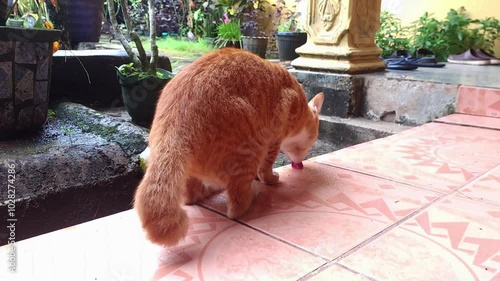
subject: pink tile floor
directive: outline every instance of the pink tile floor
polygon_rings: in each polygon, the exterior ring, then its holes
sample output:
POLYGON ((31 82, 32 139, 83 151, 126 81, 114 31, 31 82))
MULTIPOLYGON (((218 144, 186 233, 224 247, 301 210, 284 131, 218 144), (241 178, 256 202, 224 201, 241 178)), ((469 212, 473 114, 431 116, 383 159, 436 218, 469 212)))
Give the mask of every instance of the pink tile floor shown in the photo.
MULTIPOLYGON (((0 280, 114 280, 118 281, 137 280, 315 280, 471 280, 500 281, 500 145, 499 108, 474 104, 489 115, 484 116, 454 114, 386 138, 358 145, 305 161, 303 171, 292 170, 289 166, 278 169, 282 183, 272 187, 262 185, 258 196, 249 212, 238 221, 225 218, 225 194, 220 194, 206 200, 199 206, 185 206, 191 219, 191 226, 187 237, 179 246, 167 249, 151 244, 145 239, 135 212, 131 210, 17 243, 17 274, 8 274, 5 266, 0 267, 0 280)), ((0 256, 7 256, 9 248, 5 246, 0 249, 0 256)), ((485 96, 484 92, 472 89, 471 93, 485 96)), ((458 100, 471 104, 470 97, 458 100)))

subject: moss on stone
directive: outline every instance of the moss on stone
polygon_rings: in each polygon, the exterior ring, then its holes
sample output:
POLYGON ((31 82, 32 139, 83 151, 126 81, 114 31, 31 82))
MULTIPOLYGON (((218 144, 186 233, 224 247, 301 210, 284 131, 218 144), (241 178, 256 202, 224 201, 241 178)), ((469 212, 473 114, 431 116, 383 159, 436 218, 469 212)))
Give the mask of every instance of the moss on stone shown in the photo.
POLYGON ((111 120, 108 116, 98 113, 91 109, 83 108, 78 105, 66 104, 59 106, 58 108, 57 114, 63 117, 67 123, 75 125, 83 133, 95 135, 107 141, 114 142, 116 143, 129 155, 140 153, 146 146, 145 137, 139 133, 137 131, 126 126, 121 127, 122 123, 111 120))
POLYGON ((75 120, 75 125, 79 127, 84 133, 91 133, 102 137, 107 140, 115 140, 116 136, 119 132, 119 131, 116 127, 119 125, 111 126, 106 126, 99 124, 91 123, 80 120, 76 121, 75 120))
POLYGON ((454 113, 455 113, 456 109, 454 105, 455 104, 448 104, 447 106, 446 104, 445 111, 445 117, 446 115, 450 115, 454 113))

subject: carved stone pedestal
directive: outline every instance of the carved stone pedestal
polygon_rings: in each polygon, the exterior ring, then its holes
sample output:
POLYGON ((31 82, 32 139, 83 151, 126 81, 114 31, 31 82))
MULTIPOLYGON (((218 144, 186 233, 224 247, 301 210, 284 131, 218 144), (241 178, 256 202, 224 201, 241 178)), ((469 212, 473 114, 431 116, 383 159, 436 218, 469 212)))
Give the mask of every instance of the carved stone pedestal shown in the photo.
POLYGON ((375 44, 375 35, 380 25, 380 18, 381 0, 308 0, 308 8, 307 21, 304 27, 309 34, 307 43, 296 50, 300 57, 291 62, 296 69, 313 70, 353 74, 380 71, 385 69, 385 63, 379 59, 381 51, 375 44))

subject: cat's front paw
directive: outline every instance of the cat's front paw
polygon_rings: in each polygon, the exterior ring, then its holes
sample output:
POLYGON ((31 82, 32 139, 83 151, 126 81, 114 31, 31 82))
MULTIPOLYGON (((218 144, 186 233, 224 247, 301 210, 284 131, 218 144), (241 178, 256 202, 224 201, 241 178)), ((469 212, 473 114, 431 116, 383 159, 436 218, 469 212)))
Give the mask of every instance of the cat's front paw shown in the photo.
POLYGON ((278 183, 279 181, 279 175, 277 172, 273 172, 269 174, 262 175, 261 182, 267 185, 274 185, 278 183))
POLYGON ((232 200, 230 195, 228 199, 229 200, 227 205, 228 209, 226 214, 228 218, 232 219, 236 219, 240 217, 246 213, 250 207, 254 199, 258 195, 260 188, 260 184, 254 181, 252 181, 250 188, 246 192, 246 194, 241 194, 236 198, 232 200))

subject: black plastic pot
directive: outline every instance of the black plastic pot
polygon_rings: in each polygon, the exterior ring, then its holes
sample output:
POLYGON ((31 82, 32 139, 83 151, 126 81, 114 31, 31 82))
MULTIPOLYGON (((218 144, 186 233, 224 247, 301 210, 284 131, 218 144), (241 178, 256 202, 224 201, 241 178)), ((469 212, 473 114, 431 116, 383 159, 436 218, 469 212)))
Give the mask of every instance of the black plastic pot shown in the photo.
POLYGON ((7 0, 0 0, 0 26, 5 26, 6 21, 7 7, 7 0))
POLYGON ((150 128, 155 112, 158 99, 164 86, 171 80, 172 76, 170 72, 166 70, 157 68, 157 71, 163 73, 165 78, 160 78, 156 76, 149 76, 140 80, 138 75, 124 77, 118 69, 117 74, 122 90, 123 101, 127 111, 132 118, 132 122, 143 127, 150 128))
POLYGON ((307 42, 307 33, 303 32, 278 32, 276 37, 278 44, 279 57, 280 61, 290 61, 300 56, 294 51, 298 48, 303 45, 307 42))
POLYGON ((247 50, 251 52, 260 56, 260 57, 265 59, 265 57, 267 49, 268 41, 268 37, 257 37, 243 36, 242 39, 243 49, 247 50))
POLYGON ((68 34, 69 39, 73 48, 81 42, 99 42, 101 32, 104 9, 104 0, 59 0, 60 13, 62 13, 64 29, 68 34))
POLYGON ((241 48, 241 44, 240 42, 242 41, 228 41, 224 47, 228 47, 240 49, 241 48))

